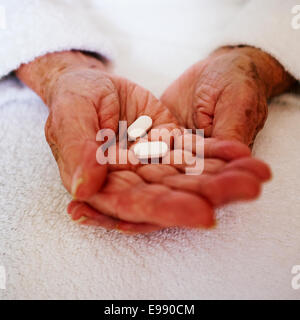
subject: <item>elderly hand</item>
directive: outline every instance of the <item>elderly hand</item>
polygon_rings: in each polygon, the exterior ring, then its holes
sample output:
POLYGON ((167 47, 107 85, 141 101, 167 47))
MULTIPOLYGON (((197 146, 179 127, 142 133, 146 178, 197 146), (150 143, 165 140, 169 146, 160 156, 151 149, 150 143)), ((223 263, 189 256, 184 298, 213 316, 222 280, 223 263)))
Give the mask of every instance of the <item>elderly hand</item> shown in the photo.
POLYGON ((294 80, 274 58, 260 50, 250 47, 224 47, 214 52, 206 59, 195 64, 184 73, 166 90, 161 99, 162 103, 166 104, 184 127, 191 128, 200 128, 205 130, 205 136, 213 138, 239 141, 251 146, 257 133, 264 125, 267 115, 267 99, 285 91, 293 84, 294 80))
POLYGON ((47 139, 58 165, 64 186, 77 199, 69 204, 68 211, 73 219, 81 223, 132 232, 146 232, 170 226, 207 227, 214 225, 214 207, 236 200, 253 199, 258 195, 261 183, 271 177, 267 166, 257 160, 245 157, 250 155, 249 149, 240 143, 207 139, 205 143, 206 158, 204 172, 201 176, 187 176, 183 174, 184 167, 176 167, 172 165, 99 165, 96 160, 96 154, 99 144, 96 140, 96 135, 99 130, 105 128, 117 132, 119 120, 127 120, 128 126, 141 115, 148 114, 153 120, 153 128, 178 128, 178 123, 168 109, 146 90, 127 80, 106 71, 102 62, 90 56, 77 52, 61 52, 47 55, 21 67, 17 72, 18 77, 39 94, 51 111, 45 129, 47 139))

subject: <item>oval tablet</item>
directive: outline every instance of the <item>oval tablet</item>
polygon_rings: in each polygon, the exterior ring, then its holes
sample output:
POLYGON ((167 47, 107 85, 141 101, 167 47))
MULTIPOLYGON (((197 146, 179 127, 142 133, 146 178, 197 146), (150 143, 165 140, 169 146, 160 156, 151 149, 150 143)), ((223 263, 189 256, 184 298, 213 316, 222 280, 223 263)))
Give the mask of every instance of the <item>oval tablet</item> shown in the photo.
POLYGON ((129 140, 133 141, 140 137, 144 136, 149 130, 152 126, 152 121, 151 117, 144 115, 142 116, 141 116, 136 120, 129 126, 127 131, 129 140))
POLYGON ((168 151, 168 146, 165 142, 159 141, 154 141, 152 142, 143 142, 139 143, 134 146, 134 153, 138 159, 159 158, 160 158, 166 155, 168 151))

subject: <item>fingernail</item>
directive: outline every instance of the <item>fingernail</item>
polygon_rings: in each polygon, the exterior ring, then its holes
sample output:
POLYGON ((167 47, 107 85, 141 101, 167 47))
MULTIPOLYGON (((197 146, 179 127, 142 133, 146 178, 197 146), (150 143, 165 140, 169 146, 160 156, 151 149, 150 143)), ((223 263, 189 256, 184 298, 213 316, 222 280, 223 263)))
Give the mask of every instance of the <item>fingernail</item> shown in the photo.
POLYGON ((128 231, 121 228, 122 224, 123 223, 118 223, 115 228, 115 230, 119 232, 120 233, 128 235, 131 235, 135 233, 128 231))
POLYGON ((120 227, 120 223, 117 223, 115 227, 115 230, 119 232, 120 233, 124 233, 124 232, 120 227))
POLYGON ((75 179, 72 184, 71 191, 73 198, 74 199, 76 199, 76 194, 79 187, 83 182, 83 178, 78 178, 80 179, 75 179))
POLYGON ((134 235, 137 233, 133 232, 125 231, 121 229, 116 229, 116 231, 122 234, 127 235, 134 235))
POLYGON ((76 223, 80 223, 79 224, 87 220, 88 218, 84 216, 82 216, 77 220, 72 220, 75 221, 76 223))

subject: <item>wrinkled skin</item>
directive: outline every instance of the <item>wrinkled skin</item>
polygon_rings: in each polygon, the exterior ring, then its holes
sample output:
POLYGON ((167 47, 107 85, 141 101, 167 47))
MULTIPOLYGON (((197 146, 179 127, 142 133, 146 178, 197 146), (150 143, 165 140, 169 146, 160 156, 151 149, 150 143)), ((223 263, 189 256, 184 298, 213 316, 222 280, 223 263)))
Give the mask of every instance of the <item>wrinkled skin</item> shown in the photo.
MULTIPOLYGON (((63 52, 44 56, 27 65, 23 65, 17 72, 19 78, 39 94, 49 108, 50 112, 45 129, 47 139, 58 165, 63 184, 76 199, 69 204, 68 211, 72 219, 84 224, 102 226, 108 229, 116 229, 127 232, 147 232, 171 226, 194 227, 194 228, 214 226, 214 208, 233 201, 253 199, 257 197, 262 183, 270 178, 270 170, 265 164, 258 160, 250 158, 250 151, 243 143, 232 141, 223 141, 212 138, 205 140, 205 161, 204 174, 197 176, 188 176, 184 174, 184 168, 171 165, 99 165, 96 161, 96 152, 100 144, 94 140, 99 129, 108 128, 118 132, 118 120, 127 120, 129 125, 139 116, 145 114, 153 118, 153 128, 179 128, 179 123, 167 107, 146 90, 127 80, 108 72, 99 60, 77 52, 63 52)), ((194 127, 185 122, 184 127, 194 127)), ((178 116, 178 111, 170 109, 178 116)))
POLYGON ((212 54, 206 59, 195 64, 179 77, 164 93, 161 100, 172 112, 183 127, 205 129, 205 137, 214 137, 220 139, 240 141, 251 147, 256 135, 263 127, 268 114, 267 103, 268 99, 287 90, 295 81, 283 68, 278 62, 269 55, 257 49, 249 47, 226 47, 218 50, 212 54))

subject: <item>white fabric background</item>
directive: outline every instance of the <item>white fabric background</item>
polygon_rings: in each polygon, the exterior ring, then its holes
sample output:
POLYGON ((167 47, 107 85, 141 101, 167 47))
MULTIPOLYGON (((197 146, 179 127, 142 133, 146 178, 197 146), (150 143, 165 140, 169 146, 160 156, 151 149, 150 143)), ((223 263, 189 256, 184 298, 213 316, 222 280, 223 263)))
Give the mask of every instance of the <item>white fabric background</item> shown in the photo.
MULTIPOLYGON (((0 290, 0 299, 157 299, 204 299, 215 298, 300 299, 300 292, 291 288, 292 266, 300 263, 300 163, 299 141, 300 135, 300 100, 298 94, 286 94, 274 100, 270 106, 270 114, 265 127, 256 140, 253 154, 271 164, 274 176, 271 183, 267 184, 259 201, 228 206, 218 212, 219 218, 218 226, 213 231, 171 229, 146 235, 129 236, 106 230, 80 226, 70 221, 65 209, 70 197, 60 183, 57 167, 44 138, 43 128, 47 115, 47 109, 34 94, 13 79, 0 82, 0 264, 5 266, 7 274, 7 290, 0 290)), ((150 89, 159 97, 167 85, 190 65, 206 55, 212 39, 240 10, 243 1, 195 1, 164 0, 138 1, 104 0, 99 9, 113 22, 110 36, 117 50, 116 71, 150 89)))

